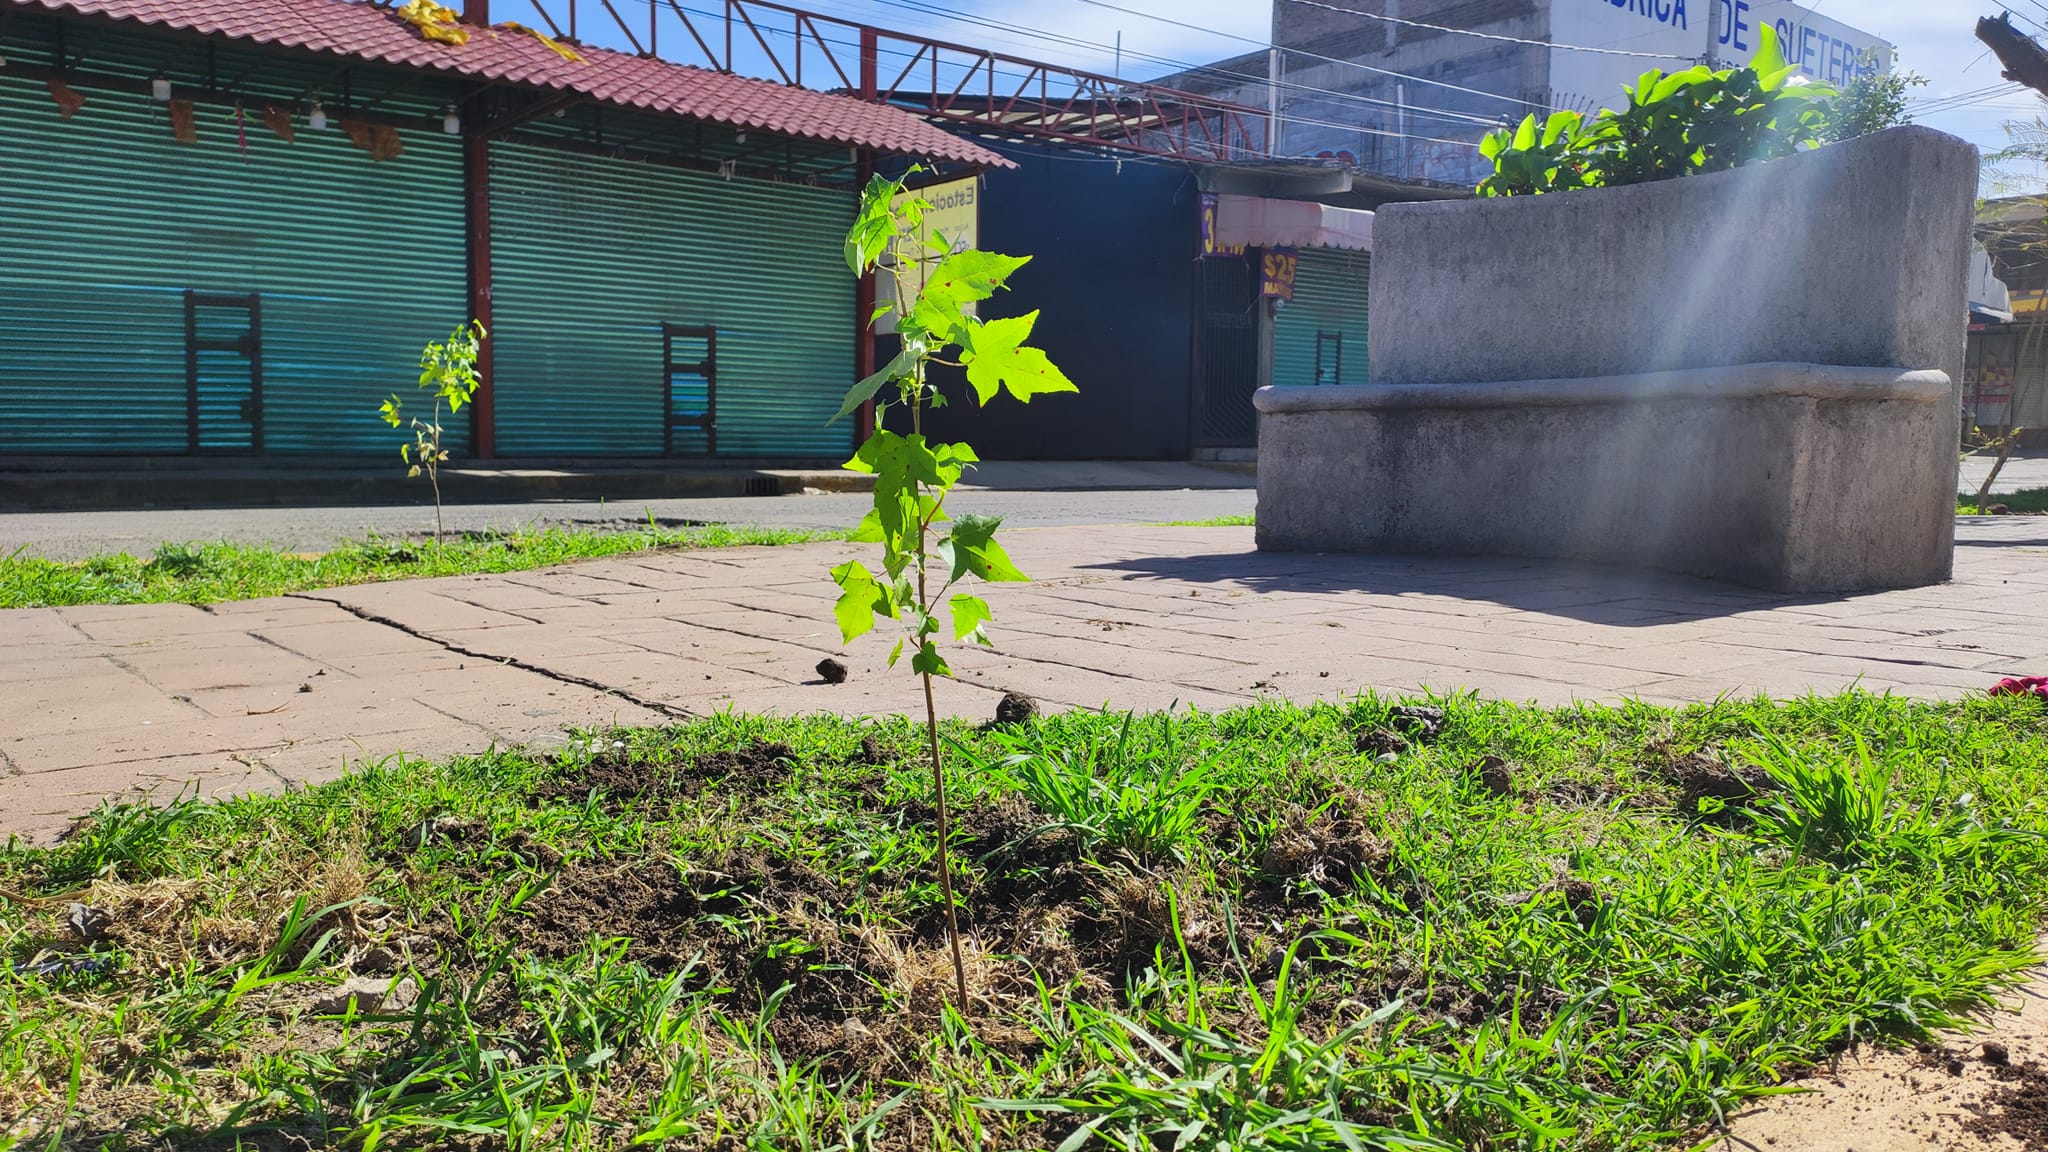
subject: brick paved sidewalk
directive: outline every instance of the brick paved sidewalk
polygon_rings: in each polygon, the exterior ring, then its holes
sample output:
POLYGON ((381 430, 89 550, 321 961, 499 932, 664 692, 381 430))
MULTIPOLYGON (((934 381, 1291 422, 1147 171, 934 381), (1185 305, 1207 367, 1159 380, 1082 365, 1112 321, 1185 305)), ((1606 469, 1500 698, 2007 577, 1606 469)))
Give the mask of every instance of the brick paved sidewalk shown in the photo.
MULTIPOLYGON (((863 548, 827 544, 616 559, 539 572, 392 583, 220 606, 104 607, 0 612, 0 832, 47 836, 105 797, 193 785, 207 796, 331 779, 348 763, 400 753, 438 756, 507 744, 558 741, 568 726, 650 724, 717 711, 888 713, 922 708, 911 681, 882 667, 889 643, 872 637, 854 646, 848 684, 828 687, 812 671, 821 656, 840 653, 825 568, 863 548)), ((1039 583, 992 589, 998 648, 953 655, 961 680, 942 687, 947 712, 985 718, 1004 689, 1079 708, 1231 707, 1270 692, 1303 701, 1380 690, 1456 689, 1547 703, 1639 697, 1659 703, 1864 686, 1935 697, 1983 689, 2004 674, 2048 671, 2048 520, 1965 520, 1952 585, 1850 598, 1790 598, 1657 575, 1504 560, 1257 554, 1248 529, 1066 528, 1015 532, 1010 550, 1039 583)))

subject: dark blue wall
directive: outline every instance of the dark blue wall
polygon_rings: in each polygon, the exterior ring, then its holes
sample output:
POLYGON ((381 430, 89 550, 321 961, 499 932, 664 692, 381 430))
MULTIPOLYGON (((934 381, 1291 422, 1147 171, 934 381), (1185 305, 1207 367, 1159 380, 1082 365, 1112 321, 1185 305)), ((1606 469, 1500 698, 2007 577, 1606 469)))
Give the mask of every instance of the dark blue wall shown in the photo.
POLYGON ((1035 258, 982 313, 991 317, 1042 311, 1032 342, 1043 348, 1080 388, 1079 394, 1042 396, 1023 406, 1004 396, 977 410, 957 377, 944 386, 953 405, 931 414, 927 431, 936 439, 968 441, 986 459, 1186 459, 1190 454, 1193 267, 1199 248, 1199 192, 1192 171, 1172 163, 1126 160, 1122 166, 1100 159, 1051 156, 1031 146, 1000 146, 1020 167, 986 174, 980 220, 981 248, 1035 258))

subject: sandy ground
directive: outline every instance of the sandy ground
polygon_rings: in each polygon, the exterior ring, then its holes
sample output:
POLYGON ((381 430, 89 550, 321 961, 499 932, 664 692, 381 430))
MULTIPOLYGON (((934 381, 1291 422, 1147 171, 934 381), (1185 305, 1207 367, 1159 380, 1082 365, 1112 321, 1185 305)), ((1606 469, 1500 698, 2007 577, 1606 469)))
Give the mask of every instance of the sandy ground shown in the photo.
POLYGON ((1947 1036, 1926 1051, 1886 1051, 1845 1057, 1837 1067, 1808 1081, 1809 1093, 1779 1098, 1766 1106, 1739 1115, 1715 1152, 2040 1152, 2048 1149, 2048 972, 2037 972, 2030 982, 2004 999, 2012 1010, 1990 1015, 1976 1032, 1947 1036))

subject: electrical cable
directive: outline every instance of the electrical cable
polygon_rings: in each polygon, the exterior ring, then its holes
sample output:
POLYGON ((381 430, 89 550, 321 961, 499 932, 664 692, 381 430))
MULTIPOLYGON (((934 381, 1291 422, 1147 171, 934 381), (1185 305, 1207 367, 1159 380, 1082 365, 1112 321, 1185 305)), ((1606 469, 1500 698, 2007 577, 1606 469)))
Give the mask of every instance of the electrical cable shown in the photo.
POLYGON ((1945 113, 1998 101, 2025 89, 2024 85, 2015 85, 1944 99, 1932 100, 1922 104, 1909 107, 1907 112, 1916 117, 1945 113))
MULTIPOLYGON (((1492 127, 1500 126, 1500 118, 1414 105, 1309 85, 1283 79, 1276 82, 1267 75, 1235 72, 1212 65, 1203 65, 1128 49, 1123 50, 1124 55, 1174 68, 1183 73, 1207 73, 1247 84, 1303 93, 1335 100, 1400 111, 1410 115, 1492 127)), ((1111 46, 1059 34, 1043 32, 977 16, 959 13, 917 0, 869 0, 876 3, 949 19, 962 23, 1014 33, 1072 46, 1107 51, 1111 46)))
POLYGON ((1980 98, 1986 96, 2001 96, 2017 90, 2024 86, 2014 83, 2000 83, 1966 91, 1937 96, 1928 96, 1909 102, 1908 109, 1914 109, 1980 98))
POLYGON ((1357 61, 1324 56, 1296 48, 1283 48, 1268 41, 1214 29, 1108 3, 1104 0, 1078 0, 1078 2, 1228 39, 1258 46, 1267 50, 1277 50, 1322 63, 1332 64, 1510 103, 1547 112, 1548 106, 1543 103, 1467 87, 1425 77, 1364 64, 1357 61))
MULTIPOLYGON (((1316 0, 1276 0, 1385 22, 1403 26, 1496 41, 1586 53, 1653 59, 1697 62, 1697 57, 1660 53, 1650 53, 1610 48, 1585 46, 1559 42, 1534 40, 1425 23, 1379 14, 1360 11, 1316 0)), ((1082 0, 1087 4, 1098 0, 1082 0)))
MULTIPOLYGON (((1369 136, 1393 138, 1465 148, 1478 149, 1478 141, 1443 138, 1369 128, 1355 124, 1340 123, 1295 116, 1285 116, 1286 122, 1369 136)), ((723 14, 677 5, 682 12, 708 19, 723 19, 723 14)), ((768 27, 757 29, 766 33, 795 40, 802 39, 797 31, 768 27)), ((824 39, 813 34, 818 42, 858 51, 859 45, 843 41, 824 39)), ((1224 145, 1229 151, 1243 151, 1247 156, 1264 157, 1268 153, 1224 145)), ((891 50, 889 54, 912 60, 919 58, 922 54, 891 50)), ((651 7, 656 7, 661 0, 640 0, 651 7)), ((990 124, 990 129, 1001 130, 1002 124, 990 124)))

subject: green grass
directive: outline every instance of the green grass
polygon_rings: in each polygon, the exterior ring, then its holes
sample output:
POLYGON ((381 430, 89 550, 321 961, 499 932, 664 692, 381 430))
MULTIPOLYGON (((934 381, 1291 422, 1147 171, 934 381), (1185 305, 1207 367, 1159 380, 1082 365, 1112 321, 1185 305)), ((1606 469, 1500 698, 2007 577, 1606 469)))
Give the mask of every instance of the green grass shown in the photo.
POLYGON ((1228 514, 1206 519, 1163 522, 1161 526, 1178 527, 1250 527, 1255 525, 1255 518, 1253 514, 1228 514))
MULTIPOLYGON (((2000 494, 1996 492, 1987 498, 1987 503, 2004 504, 2013 514, 2039 514, 2048 513, 2048 488, 2035 488, 2000 494)), ((1957 494, 1957 515, 1968 515, 1977 514, 1976 496, 1974 492, 1957 494)))
POLYGON ((324 554, 307 555, 236 543, 164 544, 146 559, 122 553, 95 556, 81 561, 55 561, 21 553, 0 557, 0 609, 78 605, 174 602, 197 604, 275 596, 312 589, 416 577, 518 571, 574 561, 644 552, 749 545, 778 545, 844 537, 843 533, 714 525, 674 529, 652 525, 625 531, 554 527, 498 533, 466 533, 443 542, 376 537, 343 542, 324 554))
POLYGON ((1792 702, 1545 710, 1463 698, 1443 701, 1441 731, 1393 717, 1388 700, 1136 718, 1074 713, 1004 730, 948 729, 974 1000, 965 1014, 949 1007, 929 777, 908 724, 718 717, 667 730, 590 733, 559 758, 504 752, 438 764, 391 758, 330 785, 275 797, 102 810, 56 849, 10 848, 0 866, 0 1148, 965 1149, 1602 1149, 1692 1146, 1722 1118, 1856 1041, 1916 1038, 1987 1002, 2031 962, 2048 878, 2048 710, 2019 698, 1936 704, 1854 693, 1792 702), (338 995, 342 980, 405 981, 392 1005, 338 995))

